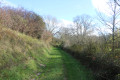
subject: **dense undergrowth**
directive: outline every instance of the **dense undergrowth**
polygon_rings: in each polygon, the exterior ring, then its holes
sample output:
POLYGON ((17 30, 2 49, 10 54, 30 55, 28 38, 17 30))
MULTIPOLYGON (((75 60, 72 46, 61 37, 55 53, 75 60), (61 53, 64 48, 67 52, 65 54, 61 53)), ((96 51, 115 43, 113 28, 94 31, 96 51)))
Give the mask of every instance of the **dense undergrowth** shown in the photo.
POLYGON ((33 38, 20 33, 9 29, 4 28, 0 28, 0 46, 1 44, 0 49, 0 80, 25 80, 38 79, 37 73, 42 72, 43 68, 39 66, 41 65, 39 64, 45 65, 45 63, 47 59, 47 52, 46 54, 45 49, 47 49, 47 48, 42 41, 36 40, 38 39, 33 39, 33 38))
POLYGON ((81 50, 81 46, 73 46, 75 47, 61 48, 71 54, 73 56, 85 65, 93 70, 97 80, 120 80, 120 63, 119 65, 120 61, 119 54, 118 55, 116 51, 113 55, 113 53, 103 53, 105 52, 101 53, 97 53, 96 50, 94 53, 94 50, 96 47, 91 48, 92 51, 93 49, 93 52, 89 50, 85 49, 86 50, 81 50))

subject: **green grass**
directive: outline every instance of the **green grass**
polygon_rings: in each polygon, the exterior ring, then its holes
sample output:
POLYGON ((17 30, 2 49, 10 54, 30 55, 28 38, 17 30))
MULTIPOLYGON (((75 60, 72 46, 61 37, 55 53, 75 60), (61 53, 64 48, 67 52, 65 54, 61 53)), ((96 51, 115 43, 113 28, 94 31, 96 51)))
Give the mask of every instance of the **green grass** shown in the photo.
POLYGON ((48 60, 46 66, 46 67, 43 73, 40 77, 40 80, 64 80, 65 76, 64 71, 63 62, 61 54, 58 50, 53 50, 56 48, 52 48, 48 51, 46 52, 50 54, 48 56, 48 60))
POLYGON ((34 79, 39 80, 39 76, 37 76, 38 73, 43 72, 44 69, 41 66, 40 68, 40 64, 42 64, 46 63, 47 57, 46 58, 47 54, 44 50, 48 48, 44 45, 44 42, 33 38, 24 34, 19 33, 19 32, 4 28, 3 28, 1 29, 0 30, 1 34, 0 35, 0 46, 1 44, 0 49, 0 80, 29 80, 34 79))
POLYGON ((51 48, 51 52, 50 50, 49 53, 48 59, 49 57, 48 62, 48 64, 46 64, 47 66, 44 73, 43 74, 42 76, 41 74, 40 80, 94 80, 94 77, 92 73, 89 69, 85 68, 85 66, 81 65, 81 63, 76 60, 71 56, 65 52, 60 49, 56 48, 51 48))
MULTIPOLYGON (((39 50, 35 50, 35 52, 33 49, 33 53, 31 50, 32 57, 31 55, 31 58, 24 60, 20 62, 17 63, 19 64, 14 64, 8 67, 6 67, 0 70, 0 80, 29 80, 34 79, 39 80, 39 76, 37 76, 37 74, 44 71, 44 68, 40 67, 40 64, 45 64, 45 63, 47 59, 47 57, 46 56, 41 54, 41 50, 42 51, 40 48, 39 50)), ((23 56, 26 57, 30 57, 28 56, 23 56)))

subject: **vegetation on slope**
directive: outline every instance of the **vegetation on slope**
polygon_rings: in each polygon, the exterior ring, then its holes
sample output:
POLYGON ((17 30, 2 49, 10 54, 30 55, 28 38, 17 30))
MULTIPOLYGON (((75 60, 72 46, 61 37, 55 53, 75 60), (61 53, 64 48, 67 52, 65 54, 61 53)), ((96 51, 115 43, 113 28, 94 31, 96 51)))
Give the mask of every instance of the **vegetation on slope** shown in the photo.
POLYGON ((0 46, 1 44, 0 49, 0 80, 29 80, 33 78, 37 78, 38 77, 37 74, 41 72, 42 72, 43 68, 39 65, 41 64, 44 65, 45 61, 47 60, 46 55, 44 49, 45 49, 45 45, 43 45, 43 42, 36 39, 33 39, 33 38, 12 30, 4 28, 0 28, 0 46))
POLYGON ((13 30, 20 31, 18 32, 24 33, 30 36, 37 38, 41 38, 41 36, 45 28, 45 24, 41 16, 32 11, 29 11, 23 8, 15 8, 7 6, 0 6, 0 14, 1 12, 0 17, 0 24, 4 26, 5 27, 9 28, 13 30))

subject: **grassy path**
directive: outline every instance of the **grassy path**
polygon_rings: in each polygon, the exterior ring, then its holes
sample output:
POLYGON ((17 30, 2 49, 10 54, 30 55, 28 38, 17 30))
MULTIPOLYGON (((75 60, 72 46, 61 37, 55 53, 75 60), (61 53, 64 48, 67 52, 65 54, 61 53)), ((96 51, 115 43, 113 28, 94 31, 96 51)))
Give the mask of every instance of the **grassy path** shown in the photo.
POLYGON ((41 76, 40 79, 43 80, 94 80, 94 78, 91 71, 86 68, 82 65, 76 60, 68 54, 60 49, 56 48, 52 48, 51 51, 52 52, 49 52, 48 60, 48 64, 46 64, 46 68, 44 72, 41 76))

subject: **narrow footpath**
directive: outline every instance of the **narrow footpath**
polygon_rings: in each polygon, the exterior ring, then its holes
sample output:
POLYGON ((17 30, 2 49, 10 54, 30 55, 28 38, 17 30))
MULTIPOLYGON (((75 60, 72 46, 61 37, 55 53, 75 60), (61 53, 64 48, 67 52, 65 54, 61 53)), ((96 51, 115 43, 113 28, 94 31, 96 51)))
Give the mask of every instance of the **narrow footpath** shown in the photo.
POLYGON ((48 61, 46 65, 46 67, 43 73, 40 77, 40 80, 94 80, 94 77, 91 71, 84 66, 79 62, 71 56, 62 50, 58 48, 54 48, 54 47, 50 50, 52 51, 48 51, 49 53, 48 57, 48 61))

